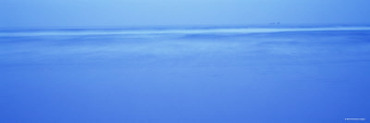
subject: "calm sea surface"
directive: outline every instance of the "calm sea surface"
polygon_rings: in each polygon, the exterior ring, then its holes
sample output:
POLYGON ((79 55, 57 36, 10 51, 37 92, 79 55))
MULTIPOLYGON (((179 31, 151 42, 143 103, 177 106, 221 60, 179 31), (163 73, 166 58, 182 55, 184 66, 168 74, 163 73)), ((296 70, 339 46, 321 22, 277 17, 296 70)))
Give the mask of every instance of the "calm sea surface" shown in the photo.
POLYGON ((170 29, 92 30, 26 30, 4 31, 0 32, 0 122, 7 123, 299 123, 324 123, 367 122, 370 115, 370 28, 364 27, 312 27, 310 28, 214 28, 170 29), (365 118, 365 121, 345 121, 345 118, 365 118))

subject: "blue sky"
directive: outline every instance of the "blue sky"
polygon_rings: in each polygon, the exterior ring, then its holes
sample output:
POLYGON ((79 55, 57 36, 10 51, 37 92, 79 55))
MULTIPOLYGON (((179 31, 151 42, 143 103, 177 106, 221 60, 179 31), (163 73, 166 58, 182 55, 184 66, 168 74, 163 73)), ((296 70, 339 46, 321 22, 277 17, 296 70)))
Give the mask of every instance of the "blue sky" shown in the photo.
POLYGON ((4 28, 23 27, 29 28, 38 27, 92 27, 149 26, 159 26, 164 25, 168 26, 189 25, 249 25, 258 24, 262 25, 274 22, 280 22, 284 24, 370 24, 370 16, 367 15, 370 11, 370 1, 366 0, 354 0, 350 1, 344 0, 328 0, 324 1, 320 0, 228 0, 52 0, 2 0, 0 3, 0 27, 4 28))

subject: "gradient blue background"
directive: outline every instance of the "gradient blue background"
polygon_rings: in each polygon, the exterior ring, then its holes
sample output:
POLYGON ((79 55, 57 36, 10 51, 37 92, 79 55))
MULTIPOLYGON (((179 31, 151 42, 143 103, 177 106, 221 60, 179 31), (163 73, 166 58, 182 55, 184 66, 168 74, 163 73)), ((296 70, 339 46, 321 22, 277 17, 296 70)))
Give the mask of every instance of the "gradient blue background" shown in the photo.
POLYGON ((350 1, 338 0, 303 0, 299 1, 287 0, 112 0, 0 0, 0 123, 250 123, 338 123, 367 122, 370 114, 370 82, 370 32, 368 27, 361 30, 342 30, 336 26, 365 26, 370 23, 370 2, 366 0, 354 0, 350 1), (272 27, 277 29, 292 28, 293 31, 261 32, 254 28, 259 26, 267 29, 272 27), (230 31, 211 32, 220 29, 232 29, 237 28, 254 27, 242 33, 230 31), (344 118, 365 118, 365 121, 345 121, 344 118), (156 34, 144 32, 160 32, 164 30, 170 33, 156 34), (125 30, 137 32, 137 34, 124 34, 125 30), (328 27, 333 30, 319 30, 319 27, 328 27), (280 21, 281 25, 272 24, 280 21))
POLYGON ((37 28, 76 27, 89 27, 146 26, 181 25, 188 25, 192 26, 197 25, 241 25, 268 24, 274 22, 280 22, 283 24, 369 24, 370 18, 368 15, 370 2, 367 0, 353 0, 349 1, 345 0, 301 0, 297 1, 293 0, 52 0, 34 0, 30 1, 26 0, 2 0, 0 3, 0 27, 4 28, 21 27, 37 28))

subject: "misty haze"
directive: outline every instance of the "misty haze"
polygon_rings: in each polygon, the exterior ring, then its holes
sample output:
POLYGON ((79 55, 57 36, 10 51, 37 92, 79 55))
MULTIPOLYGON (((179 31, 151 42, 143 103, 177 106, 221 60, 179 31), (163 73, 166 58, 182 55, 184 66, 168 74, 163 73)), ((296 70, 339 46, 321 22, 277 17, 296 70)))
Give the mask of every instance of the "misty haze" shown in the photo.
POLYGON ((346 1, 330 0, 325 1, 313 0, 303 0, 299 1, 287 0, 170 0, 59 0, 55 1, 41 0, 2 0, 0 4, 0 123, 191 123, 336 123, 367 122, 370 114, 369 96, 370 80, 370 30, 369 1, 363 0, 346 1))

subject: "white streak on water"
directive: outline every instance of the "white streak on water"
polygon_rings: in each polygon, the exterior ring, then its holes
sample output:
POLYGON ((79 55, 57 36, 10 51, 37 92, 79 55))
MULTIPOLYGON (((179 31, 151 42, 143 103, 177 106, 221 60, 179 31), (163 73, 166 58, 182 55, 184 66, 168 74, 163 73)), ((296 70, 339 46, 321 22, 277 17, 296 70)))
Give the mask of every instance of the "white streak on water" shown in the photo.
POLYGON ((177 29, 155 30, 119 30, 107 30, 85 31, 48 31, 26 32, 0 32, 0 37, 9 36, 72 36, 95 35, 153 35, 174 34, 203 34, 226 33, 233 33, 233 34, 237 33, 241 34, 258 33, 264 33, 287 32, 295 32, 318 31, 345 31, 366 30, 370 30, 370 27, 322 27, 318 28, 230 28, 208 29, 177 29))

